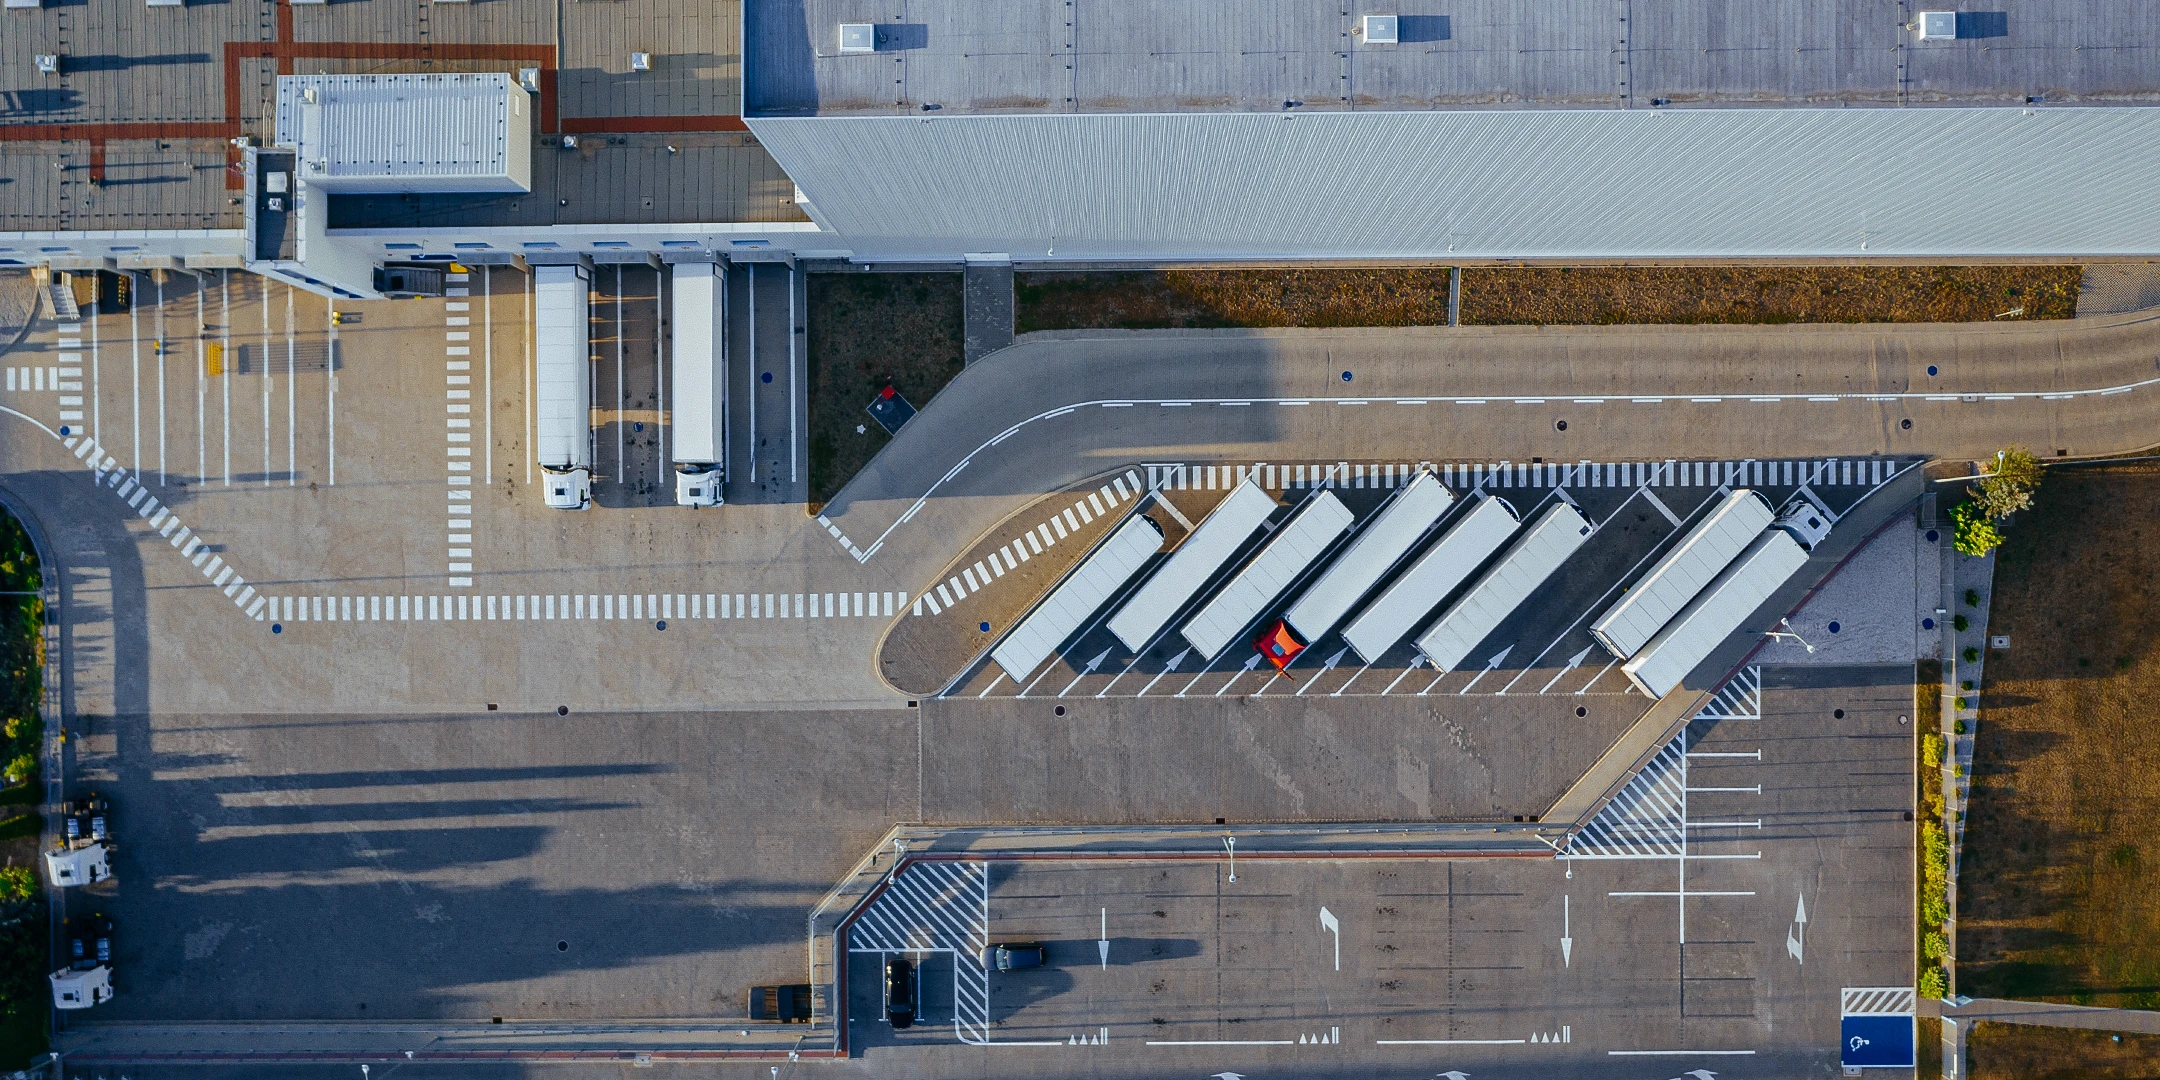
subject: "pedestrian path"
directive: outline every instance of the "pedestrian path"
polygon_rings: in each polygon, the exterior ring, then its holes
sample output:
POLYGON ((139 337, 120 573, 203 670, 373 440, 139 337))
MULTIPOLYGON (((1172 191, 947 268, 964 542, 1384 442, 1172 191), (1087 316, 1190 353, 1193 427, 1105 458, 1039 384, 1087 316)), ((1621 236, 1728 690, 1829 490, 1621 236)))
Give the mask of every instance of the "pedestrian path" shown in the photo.
POLYGON ((1686 839, 1686 760, 1684 732, 1668 744, 1622 789, 1592 821, 1570 838, 1563 855, 1570 859, 1678 858, 1684 854, 1686 839))
POLYGON ((469 274, 460 270, 446 274, 445 328, 447 421, 447 492, 448 586, 456 589, 473 585, 475 543, 473 511, 474 493, 471 318, 469 274))
POLYGON ((267 604, 254 587, 196 534, 168 507, 162 504, 136 476, 124 468, 91 437, 73 434, 68 427, 60 428, 62 442, 90 470, 96 482, 120 499, 197 569, 210 584, 251 617, 259 617, 267 604))
POLYGON ((52 364, 10 366, 5 368, 0 385, 10 396, 19 394, 56 395, 51 399, 34 402, 35 413, 54 416, 58 424, 81 425, 85 416, 82 323, 63 323, 58 326, 58 348, 52 364))
POLYGON ((839 619, 889 617, 907 608, 908 594, 897 592, 836 591, 832 592, 691 592, 540 594, 408 593, 386 594, 281 594, 269 597, 263 612, 249 614, 281 624, 313 622, 575 621, 839 619))
POLYGON ((1095 519, 1116 512, 1119 507, 1143 494, 1139 472, 1130 468, 1105 485, 1052 514, 1014 540, 993 551, 917 598, 913 615, 935 615, 952 608, 1033 557, 1038 556, 1095 519))
POLYGON ((956 1034, 965 1043, 985 1043, 990 1033, 988 972, 980 965, 979 954, 989 943, 989 886, 986 861, 913 861, 897 873, 876 897, 856 915, 848 930, 847 947, 850 953, 895 954, 950 953, 954 972, 954 1005, 956 1034))
POLYGON ((1755 720, 1761 718, 1761 695, 1762 691, 1761 670, 1759 666, 1748 666, 1739 672, 1714 694, 1693 719, 1698 720, 1755 720))

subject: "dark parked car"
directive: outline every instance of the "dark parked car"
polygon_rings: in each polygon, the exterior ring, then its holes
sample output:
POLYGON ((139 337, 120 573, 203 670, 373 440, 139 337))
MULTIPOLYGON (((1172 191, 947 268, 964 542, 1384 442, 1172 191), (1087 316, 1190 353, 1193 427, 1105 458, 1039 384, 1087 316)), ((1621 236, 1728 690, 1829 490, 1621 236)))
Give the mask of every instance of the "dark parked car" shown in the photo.
POLYGON ((754 986, 749 989, 749 1019, 757 1021, 792 1023, 809 1023, 812 1018, 812 986, 808 984, 754 986))
POLYGON ((887 962, 885 980, 885 1005, 887 1017, 893 1027, 903 1029, 912 1026, 916 1016, 918 974, 915 965, 905 957, 895 956, 887 962))
POLYGON ((1006 971, 1045 966, 1047 958, 1045 946, 1037 942, 993 943, 981 952, 979 958, 982 965, 986 970, 1006 971))

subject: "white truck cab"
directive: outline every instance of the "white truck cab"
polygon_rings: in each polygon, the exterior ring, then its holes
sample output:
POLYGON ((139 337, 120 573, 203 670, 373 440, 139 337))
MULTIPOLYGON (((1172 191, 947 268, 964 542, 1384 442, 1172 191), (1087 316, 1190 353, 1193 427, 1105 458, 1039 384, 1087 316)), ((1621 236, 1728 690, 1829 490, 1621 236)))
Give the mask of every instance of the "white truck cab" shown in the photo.
POLYGON ((591 470, 578 466, 564 468, 542 466, 545 504, 552 509, 585 510, 591 505, 591 470))
POLYGON ((86 1009, 110 1000, 114 993, 111 981, 111 971, 108 966, 100 965, 86 970, 64 968, 50 975, 54 1008, 64 1010, 86 1009))
POLYGON ((57 887, 70 887, 95 884, 111 878, 108 850, 102 842, 92 841, 80 846, 57 846, 45 852, 48 879, 57 887))
POLYGON ((717 464, 695 464, 683 463, 676 466, 676 503, 682 506, 709 507, 722 505, 722 487, 723 473, 717 464))

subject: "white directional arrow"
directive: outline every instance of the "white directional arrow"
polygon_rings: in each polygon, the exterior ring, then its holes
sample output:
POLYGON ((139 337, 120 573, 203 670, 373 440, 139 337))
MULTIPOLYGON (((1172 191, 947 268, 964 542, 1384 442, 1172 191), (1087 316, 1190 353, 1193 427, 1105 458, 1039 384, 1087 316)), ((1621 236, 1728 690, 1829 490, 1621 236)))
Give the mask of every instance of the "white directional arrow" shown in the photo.
POLYGON ((1512 644, 1503 649, 1489 660, 1485 668, 1458 692, 1459 696, 1467 693, 1486 675, 1503 663, 1512 650, 1512 644))
POLYGON ((1210 1080, 1244 1080, 1243 1074, 1227 1071, 1221 1073, 1213 1074, 1210 1080))
MULTIPOLYGON (((1262 660, 1262 655, 1256 652, 1247 661, 1239 674, 1248 673, 1255 669, 1262 660)), ((1225 683, 1213 696, 1220 697, 1232 685, 1236 682, 1239 676, 1235 674, 1232 679, 1225 683)))
POLYGON ((1319 909, 1319 920, 1322 927, 1334 934, 1334 967, 1336 971, 1340 971, 1340 930, 1338 918, 1328 908, 1324 906, 1319 909))
POLYGON ((1469 1080, 1469 1074, 1459 1071, 1452 1070, 1435 1075, 1437 1080, 1469 1080))
POLYGON ((1320 670, 1312 676, 1308 676, 1305 682, 1296 693, 1299 697, 1312 686, 1318 675, 1323 675, 1332 670, 1339 664, 1348 651, 1347 647, 1339 650, 1324 661, 1320 670))
POLYGON ((1561 671, 1557 673, 1539 690, 1540 695, 1545 693, 1564 676, 1581 665, 1595 646, 1585 648, 1570 658, 1561 671))
POLYGON ((1796 909, 1795 926, 1788 929, 1788 953, 1796 962, 1804 964, 1804 947, 1805 927, 1807 920, 1803 895, 1799 899, 1796 909))
POLYGON ((1107 908, 1102 908, 1101 913, 1101 928, 1098 944, 1101 967, 1106 970, 1110 943, 1107 937, 1107 908))
POLYGON ((1136 697, 1144 696, 1165 675, 1177 669, 1190 653, 1191 649, 1187 648, 1169 660, 1163 672, 1159 673, 1140 690, 1136 697))
POLYGON ((1097 670, 1105 662, 1111 650, 1106 647, 1103 651, 1085 664, 1082 670, 1067 686, 1058 696, 1063 697, 1083 678, 1097 670))
POLYGON ((1570 897, 1563 895, 1563 935, 1560 941, 1563 956, 1564 966, 1571 966, 1572 940, 1570 922, 1570 897))

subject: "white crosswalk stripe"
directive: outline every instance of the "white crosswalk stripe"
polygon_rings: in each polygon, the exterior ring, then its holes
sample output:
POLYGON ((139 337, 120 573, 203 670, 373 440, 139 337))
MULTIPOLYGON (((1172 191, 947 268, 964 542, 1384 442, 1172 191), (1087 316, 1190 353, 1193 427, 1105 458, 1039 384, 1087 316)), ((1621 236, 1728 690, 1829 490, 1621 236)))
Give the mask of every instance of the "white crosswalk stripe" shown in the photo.
POLYGON ((1678 857, 1684 853, 1686 805, 1686 762, 1683 732, 1658 753, 1587 826, 1570 838, 1564 855, 1572 859, 1678 857))
POLYGON ((978 861, 920 861, 909 864, 854 918, 847 935, 849 952, 888 953, 942 952, 952 954, 956 1035, 964 1042, 980 1044, 989 1041, 989 973, 980 965, 979 954, 989 943, 989 887, 986 863, 978 861))
MULTIPOLYGON (((991 583, 1095 519, 1106 516, 1143 493, 1142 476, 1137 469, 1128 469, 1105 485, 1057 511, 1050 518, 939 583, 918 598, 912 613, 918 616, 939 614, 956 606, 991 583)), ((1149 466, 1149 485, 1154 485, 1155 467, 1149 466)))
POLYGON ((1450 488, 1635 487, 1793 486, 1803 483, 1816 487, 1875 486, 1912 463, 1901 459, 1869 457, 1854 459, 1599 462, 1587 459, 1571 462, 1273 463, 1231 464, 1213 463, 1147 464, 1148 485, 1169 490, 1230 490, 1255 473, 1266 490, 1284 491, 1326 486, 1340 489, 1395 488, 1407 482, 1420 467, 1432 468, 1450 488))
POLYGON ((885 618, 907 610, 909 596, 895 591, 845 591, 790 593, 682 592, 543 594, 493 594, 445 593, 336 595, 281 595, 269 597, 260 617, 283 623, 331 621, 368 622, 503 621, 673 621, 885 618))
POLYGON ((250 617, 258 617, 268 604, 251 584, 180 521, 179 517, 149 493, 149 489, 90 437, 66 435, 61 440, 91 472, 96 482, 110 491, 193 564, 212 585, 250 617))
POLYGON ((1749 666, 1739 672, 1714 694, 1693 719, 1699 720, 1752 720, 1761 718, 1761 670, 1759 666, 1749 666))
POLYGON ((474 445, 473 393, 469 273, 453 271, 445 275, 451 286, 445 289, 445 324, 446 328, 447 490, 447 586, 465 589, 473 584, 475 542, 473 521, 474 445))

